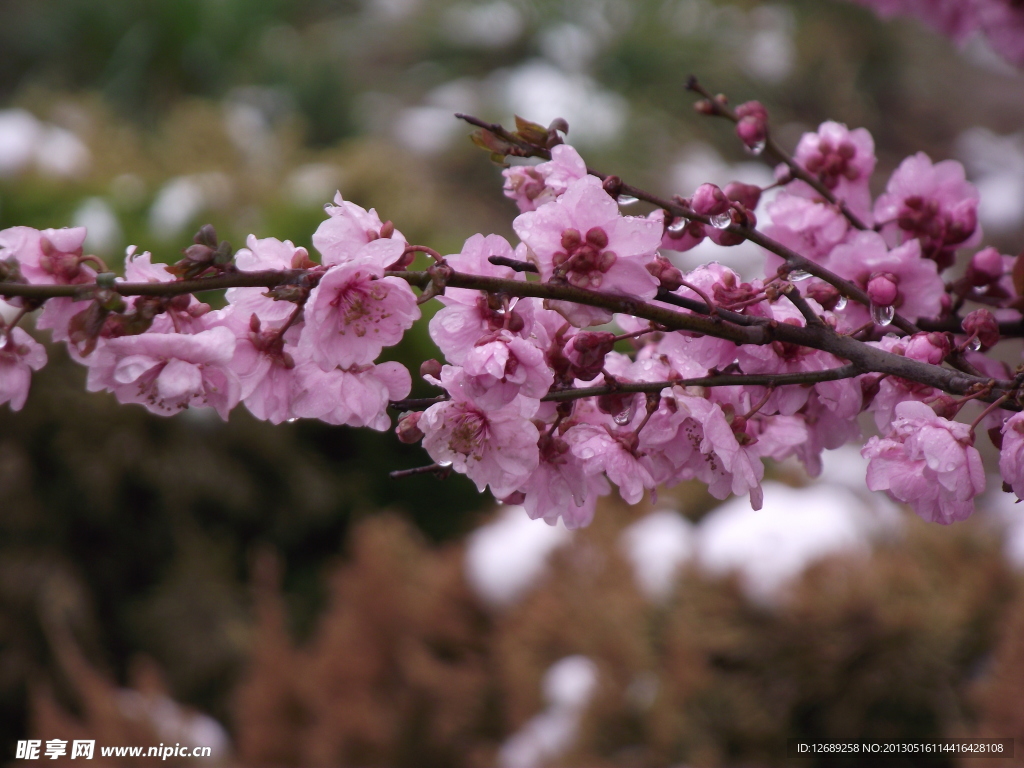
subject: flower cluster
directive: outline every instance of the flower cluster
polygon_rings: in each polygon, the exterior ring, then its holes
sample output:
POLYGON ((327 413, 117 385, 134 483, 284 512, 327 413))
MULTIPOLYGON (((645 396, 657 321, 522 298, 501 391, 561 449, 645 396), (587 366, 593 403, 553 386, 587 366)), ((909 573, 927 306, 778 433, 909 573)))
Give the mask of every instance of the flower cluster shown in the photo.
MULTIPOLYGON (((168 267, 130 249, 121 279, 83 250, 84 229, 38 231, 20 226, 0 232, 0 290, 17 312, 0 336, 0 398, 18 410, 26 400, 31 372, 46 363, 45 351, 17 324, 25 314, 43 307, 36 321, 88 368, 87 386, 165 416, 203 405, 226 417, 241 402, 258 418, 278 423, 304 417, 380 430, 390 427, 389 406, 400 414, 396 432, 403 442, 421 442, 438 472, 457 471, 501 500, 523 504, 531 516, 577 528, 591 521, 598 498, 615 490, 630 504, 664 485, 699 479, 716 498, 744 494, 759 509, 765 459, 802 461, 812 475, 821 471, 821 453, 859 437, 858 414, 871 412, 882 435, 867 442, 868 486, 907 503, 921 516, 944 524, 967 517, 986 482, 974 436, 980 423, 1002 448, 1000 471, 1012 491, 1022 494, 1020 384, 1003 365, 980 354, 1001 340, 1001 321, 1021 321, 1014 260, 988 247, 975 253, 963 279, 943 280, 959 249, 979 245, 978 195, 958 164, 914 154, 897 168, 876 200, 871 195, 875 145, 867 131, 829 122, 804 136, 776 172, 780 187, 763 206, 772 223, 756 229, 762 190, 746 184, 702 185, 688 197, 666 201, 589 171, 578 153, 555 132, 522 122, 520 134, 489 135, 477 143, 545 161, 507 168, 505 191, 518 205, 515 246, 501 236, 477 234, 447 257, 406 240, 391 222, 338 196, 311 240, 320 260, 290 242, 252 236, 236 254, 206 226, 178 263, 168 267), (444 359, 425 361, 419 373, 438 396, 409 401, 412 377, 401 364, 377 360, 420 318, 420 304, 434 297, 442 305, 429 321, 429 332, 444 359), (752 239, 766 248, 765 276, 749 281, 717 262, 683 273, 670 259, 707 237, 724 246, 752 239), (623 214, 620 206, 632 191, 655 205, 647 216, 623 214), (228 286, 225 307, 213 311, 192 293, 228 286), (954 420, 962 410, 986 406, 972 425, 954 420), (410 270, 420 252, 434 259, 428 270, 410 270), (967 301, 985 305, 963 317, 958 313, 967 301)), ((762 151, 769 137, 765 108, 751 102, 729 114, 722 100, 703 111, 735 118, 740 139, 762 151)))

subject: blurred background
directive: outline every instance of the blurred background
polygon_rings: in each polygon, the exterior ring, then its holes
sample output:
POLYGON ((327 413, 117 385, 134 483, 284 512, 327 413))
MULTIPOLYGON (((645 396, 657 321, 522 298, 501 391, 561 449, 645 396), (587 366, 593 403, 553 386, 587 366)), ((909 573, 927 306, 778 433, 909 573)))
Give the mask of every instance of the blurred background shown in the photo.
MULTIPOLYGON (((0 754, 12 761, 16 739, 90 738, 105 746, 174 743, 214 747, 213 764, 257 766, 708 766, 785 764, 785 738, 931 739, 946 736, 1024 737, 1024 523, 996 477, 977 517, 950 529, 930 526, 863 488, 864 465, 855 447, 831 453, 817 481, 790 464, 769 468, 765 509, 752 514, 745 499, 719 504, 698 487, 682 486, 632 509, 609 500, 590 529, 574 533, 528 520, 520 508, 499 509, 462 478, 387 480, 387 471, 426 463, 425 454, 382 434, 303 422, 272 427, 237 409, 226 424, 199 411, 164 420, 84 390, 84 373, 56 346, 23 411, 0 410, 0 754)), ((409 239, 452 253, 474 232, 510 234, 516 207, 502 196, 500 170, 471 145, 454 111, 510 123, 514 113, 544 124, 560 116, 589 164, 662 193, 689 194, 704 181, 770 183, 772 170, 744 153, 727 125, 696 115, 683 86, 689 73, 734 100, 761 99, 785 145, 827 118, 870 129, 878 146, 877 192, 902 158, 915 151, 961 160, 981 192, 986 242, 1016 254, 1024 241, 1024 78, 976 39, 959 49, 912 21, 880 22, 863 8, 838 0, 151 0, 4 0, 0 5, 0 227, 87 225, 89 250, 116 262, 131 243, 173 262, 203 222, 239 246, 250 232, 307 245, 335 191, 395 222, 409 239)), ((683 255, 680 267, 717 258, 751 274, 761 266, 757 250, 707 245, 683 255)), ((392 354, 412 366, 435 354, 422 323, 392 354)))

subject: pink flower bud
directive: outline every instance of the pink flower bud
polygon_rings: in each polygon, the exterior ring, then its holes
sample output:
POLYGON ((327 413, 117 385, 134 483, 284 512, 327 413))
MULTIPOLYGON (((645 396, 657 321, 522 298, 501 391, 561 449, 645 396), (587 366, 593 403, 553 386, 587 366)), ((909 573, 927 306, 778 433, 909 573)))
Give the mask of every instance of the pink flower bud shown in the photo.
POLYGON ((407 414, 400 418, 395 430, 397 437, 402 443, 409 444, 414 444, 423 439, 424 434, 418 425, 422 414, 421 412, 413 412, 407 414))
POLYGON ((725 195, 731 200, 739 203, 749 210, 753 211, 757 206, 762 192, 761 188, 755 185, 746 184, 739 182, 730 182, 724 189, 725 195))
POLYGON ((966 272, 966 276, 971 285, 978 287, 988 285, 997 281, 1003 276, 1003 257, 996 248, 989 247, 979 251, 973 255, 966 272))
POLYGON ((436 379, 440 377, 442 369, 441 363, 435 359, 428 359, 421 364, 419 370, 421 377, 425 377, 429 376, 436 379))
POLYGON ((563 352, 572 365, 572 376, 584 381, 591 381, 601 373, 607 353, 611 351, 615 342, 615 335, 607 332, 581 332, 570 339, 563 348, 563 352))
POLYGON ((1000 337, 998 324, 993 314, 988 309, 978 309, 968 314, 963 321, 962 326, 965 332, 976 337, 981 345, 981 350, 989 349, 999 341, 1000 337))
POLYGON ((914 334, 906 343, 905 356, 934 365, 940 364, 950 352, 952 346, 948 336, 942 333, 932 332, 914 334))
POLYGON ((806 297, 814 300, 826 310, 833 310, 839 302, 841 295, 835 287, 827 283, 815 281, 805 289, 805 293, 806 297))
POLYGON ((759 101, 753 100, 741 104, 736 107, 736 114, 739 118, 754 117, 766 123, 768 119, 768 114, 766 109, 759 101))
POLYGON ((767 137, 767 126, 764 120, 753 116, 748 116, 740 119, 737 124, 736 131, 737 135, 747 148, 759 154, 764 148, 767 137))
POLYGON ((646 265, 647 270, 658 280, 661 287, 669 291, 676 291, 682 284, 683 277, 680 270, 671 264, 668 260, 660 255, 646 265))
POLYGON ((698 214, 706 216, 717 216, 728 212, 730 208, 730 201, 719 187, 713 184, 705 183, 696 190, 691 201, 691 208, 698 214))
POLYGON ((894 275, 887 273, 874 275, 869 281, 867 285, 867 293, 872 303, 878 306, 888 306, 894 303, 898 295, 898 290, 897 279, 894 275))

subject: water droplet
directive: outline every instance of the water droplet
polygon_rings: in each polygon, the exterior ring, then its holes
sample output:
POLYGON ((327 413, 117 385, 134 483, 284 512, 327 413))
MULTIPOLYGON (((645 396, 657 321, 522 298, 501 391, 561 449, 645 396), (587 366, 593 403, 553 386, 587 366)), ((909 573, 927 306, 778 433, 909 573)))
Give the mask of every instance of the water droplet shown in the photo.
POLYGON ((286 420, 286 423, 293 423, 298 421, 298 417, 293 417, 286 420))
POLYGON ((747 152, 752 155, 757 156, 761 155, 764 151, 766 147, 766 140, 762 140, 757 142, 752 145, 747 145, 746 148, 747 152))
POLYGON ((513 311, 518 302, 520 297, 512 297, 509 302, 508 309, 509 311, 513 311))
POLYGON ((848 301, 846 297, 841 294, 836 302, 834 308, 835 311, 841 311, 846 308, 848 301))
POLYGON ((683 232, 686 228, 689 222, 683 218, 679 218, 674 221, 667 227, 668 231, 674 233, 678 233, 683 232))
POLYGON ((452 461, 448 460, 444 461, 441 461, 437 462, 439 467, 446 468, 452 466, 452 461))
POLYGON ((892 323, 895 315, 895 309, 893 305, 880 305, 872 304, 870 309, 872 320, 876 323, 883 326, 887 326, 892 323))
POLYGON ((614 422, 618 425, 622 426, 627 424, 630 420, 630 415, 628 409, 616 414, 613 418, 614 422))
POLYGON ((726 212, 721 214, 712 216, 710 218, 710 222, 712 226, 718 229, 725 229, 733 223, 730 212, 726 212))
POLYGON ((805 280, 811 277, 811 273, 803 270, 793 270, 788 273, 788 280, 792 282, 797 282, 805 280))
POLYGON ((638 202, 638 198, 634 196, 624 194, 620 194, 617 199, 617 203, 621 206, 626 206, 631 205, 638 202))
POLYGON ((972 351, 979 351, 981 348, 981 344, 980 340, 976 337, 968 341, 967 348, 972 351))

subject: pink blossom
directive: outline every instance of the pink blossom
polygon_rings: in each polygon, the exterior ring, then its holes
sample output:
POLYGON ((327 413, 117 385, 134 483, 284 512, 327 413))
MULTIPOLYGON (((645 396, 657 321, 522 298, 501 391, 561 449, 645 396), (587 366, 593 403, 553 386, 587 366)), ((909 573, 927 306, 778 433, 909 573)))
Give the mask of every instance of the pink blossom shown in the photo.
MULTIPOLYGON (((819 180, 856 215, 870 225, 871 199, 869 184, 876 162, 873 139, 868 131, 862 127, 852 131, 840 123, 829 121, 821 124, 816 133, 805 133, 798 144, 795 153, 796 161, 819 180)), ((818 196, 810 187, 800 182, 795 182, 788 188, 811 197, 818 196)))
POLYGON ((616 203, 603 188, 599 178, 588 176, 570 184, 564 196, 534 211, 522 214, 512 223, 515 231, 532 252, 543 280, 547 281, 557 274, 573 286, 647 299, 654 297, 658 283, 645 266, 655 255, 662 238, 662 226, 656 221, 640 217, 622 217, 616 203))
POLYGON ((296 368, 297 390, 292 407, 295 416, 316 418, 331 424, 371 428, 378 431, 388 430, 392 422, 387 413, 388 401, 406 398, 411 390, 411 377, 407 369, 399 363, 390 361, 375 365, 354 366, 347 370, 339 369, 324 371, 314 364, 306 363, 296 368))
POLYGON ((890 178, 886 190, 875 203, 875 218, 883 227, 883 232, 892 244, 914 237, 920 241, 922 255, 936 261, 941 270, 951 265, 955 248, 977 245, 983 235, 977 223, 978 192, 974 185, 966 181, 964 169, 959 162, 948 160, 933 164, 926 154, 919 152, 903 161, 890 178))
POLYGON ((1002 442, 999 461, 999 469, 1003 480, 1020 499, 1024 498, 1024 413, 1016 413, 1004 422, 1002 429, 1002 442))
POLYGON ((347 368, 372 362, 384 347, 395 345, 420 316, 415 295, 406 281, 396 277, 382 277, 383 269, 375 264, 353 262, 330 268, 311 293, 305 308, 305 323, 298 343, 301 353, 318 363, 326 372, 336 367, 347 368))
POLYGON ((424 412, 417 425, 424 433, 423 446, 434 461, 468 476, 481 492, 488 486, 495 497, 501 499, 510 495, 526 482, 539 464, 538 429, 530 419, 536 409, 536 401, 519 398, 499 409, 485 411, 466 399, 458 388, 452 387, 452 400, 433 405, 424 412))
POLYGON ((229 412, 239 401, 241 392, 239 380, 230 367, 236 343, 235 335, 226 327, 218 327, 192 335, 172 333, 149 333, 110 339, 100 346, 91 360, 87 383, 89 391, 111 390, 121 403, 140 403, 152 412, 161 415, 169 415, 189 407, 211 406, 226 420, 229 412))
POLYGON ((573 529, 588 526, 593 517, 598 497, 608 494, 610 489, 606 479, 598 474, 589 474, 585 471, 583 463, 569 448, 569 444, 560 437, 543 435, 540 440, 540 463, 518 490, 524 494, 523 505, 532 519, 542 518, 550 525, 555 525, 560 518, 568 529, 573 529))
MULTIPOLYGON (((247 248, 239 249, 234 256, 236 265, 240 271, 289 270, 298 264, 308 263, 308 251, 304 248, 295 246, 289 241, 281 241, 275 238, 257 239, 254 234, 247 237, 247 248)), ((287 301, 276 301, 265 296, 266 288, 229 288, 226 293, 227 301, 238 308, 239 312, 246 317, 255 312, 265 322, 285 321, 295 309, 295 305, 287 301)))
POLYGON ((46 350, 21 328, 16 327, 7 332, 0 331, 0 404, 8 403, 12 411, 19 411, 24 406, 29 392, 32 371, 41 369, 47 362, 46 350))
MULTIPOLYGON (((88 283, 95 279, 95 271, 82 262, 83 252, 82 247, 87 233, 84 227, 38 230, 27 227, 13 227, 0 231, 0 260, 14 258, 18 263, 22 275, 30 284, 60 285, 88 283)), ((77 302, 70 298, 62 297, 48 300, 36 321, 36 328, 52 330, 53 340, 63 341, 68 339, 68 327, 73 316, 87 308, 88 302, 81 301, 77 302)))
POLYGON ((291 409, 294 398, 301 391, 296 376, 296 358, 304 362, 296 347, 301 324, 294 324, 288 327, 283 336, 279 330, 286 321, 275 322, 273 326, 264 326, 255 314, 248 315, 234 306, 230 305, 224 309, 211 314, 209 321, 210 327, 223 326, 229 328, 236 337, 236 344, 230 367, 239 379, 241 399, 251 413, 258 418, 278 424, 295 416, 291 409))
MULTIPOLYGON (((398 254, 403 250, 406 242, 404 236, 391 225, 382 223, 374 208, 368 211, 353 203, 344 200, 339 192, 335 197, 333 205, 325 206, 329 218, 320 224, 312 239, 314 247, 322 254, 325 267, 343 264, 355 258, 365 245, 380 238, 392 239, 402 246, 398 254)), ((382 266, 390 266, 390 262, 382 266)))
MULTIPOLYGON (((847 219, 832 206, 783 191, 765 206, 772 223, 764 228, 764 233, 808 259, 827 266, 827 259, 833 248, 844 240, 849 229, 847 219)), ((782 258, 773 253, 767 252, 766 275, 771 277, 784 262, 782 258)))
POLYGON ((576 150, 571 145, 561 144, 551 148, 551 160, 534 166, 524 165, 511 166, 503 171, 505 196, 515 201, 521 212, 528 212, 556 199, 565 192, 570 183, 586 176, 587 172, 586 165, 576 150))
MULTIPOLYGON (((837 274, 850 280, 869 293, 876 292, 880 306, 890 306, 913 322, 919 318, 937 317, 941 310, 945 288, 934 261, 922 258, 918 241, 912 240, 889 251, 881 235, 872 231, 861 231, 852 235, 847 242, 834 248, 829 260, 830 267, 837 274)), ((842 314, 851 325, 856 326, 868 321, 867 308, 851 301, 842 314)))
POLYGON ((589 475, 604 473, 612 483, 616 485, 623 500, 631 505, 640 501, 646 489, 654 489, 655 483, 648 470, 640 461, 633 432, 626 429, 613 429, 603 425, 581 423, 570 427, 563 436, 574 456, 582 462, 585 473, 589 475))
POLYGON ((973 498, 985 490, 985 477, 980 455, 973 445, 973 436, 968 425, 941 418, 927 405, 913 400, 897 404, 891 432, 885 438, 872 437, 862 450, 862 455, 870 460, 867 472, 867 485, 870 490, 884 490, 895 500, 908 503, 917 514, 925 520, 947 524, 966 519, 974 512, 973 498))
POLYGON ((554 380, 553 374, 545 359, 544 353, 528 341, 507 331, 500 331, 488 336, 482 337, 463 359, 465 392, 476 404, 485 409, 499 408, 509 403, 518 395, 538 399, 546 395, 554 380))

